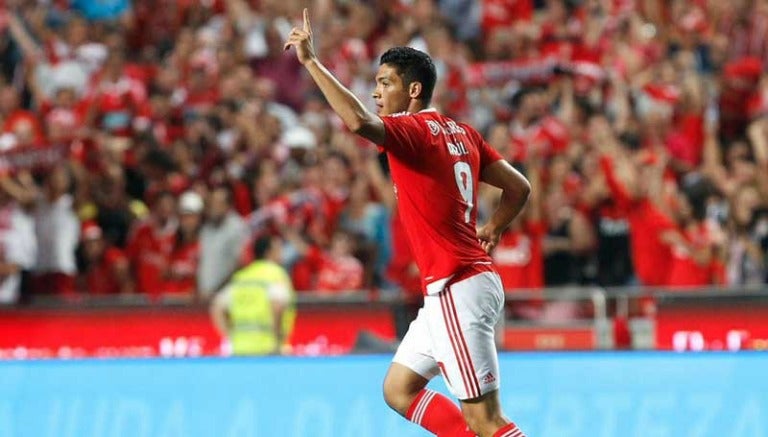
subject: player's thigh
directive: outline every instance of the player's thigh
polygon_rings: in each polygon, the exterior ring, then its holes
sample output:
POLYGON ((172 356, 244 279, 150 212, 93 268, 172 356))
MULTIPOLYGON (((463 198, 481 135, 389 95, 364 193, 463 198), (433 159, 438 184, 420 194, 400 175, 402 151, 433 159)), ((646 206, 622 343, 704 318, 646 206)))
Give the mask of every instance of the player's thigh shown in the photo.
POLYGON ((426 312, 423 308, 418 311, 417 317, 412 321, 406 334, 396 352, 384 381, 384 394, 388 403, 398 404, 403 396, 409 396, 417 393, 435 376, 440 373, 433 352, 432 341, 429 331, 426 312))
POLYGON ((503 291, 499 277, 493 273, 482 273, 453 284, 438 294, 425 297, 425 310, 429 314, 430 330, 435 358, 449 388, 456 397, 461 400, 475 399, 499 388, 499 369, 494 328, 502 313, 504 301, 503 291))

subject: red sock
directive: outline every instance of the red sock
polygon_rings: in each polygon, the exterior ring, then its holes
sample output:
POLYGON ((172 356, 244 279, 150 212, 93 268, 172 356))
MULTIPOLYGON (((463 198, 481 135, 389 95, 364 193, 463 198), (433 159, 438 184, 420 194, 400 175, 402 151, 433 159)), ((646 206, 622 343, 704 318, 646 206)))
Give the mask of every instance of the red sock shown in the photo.
POLYGON ((494 433, 493 437, 525 437, 525 434, 513 423, 509 423, 494 433))
POLYGON ((444 396, 432 390, 424 389, 416 397, 407 412, 406 417, 408 420, 421 426, 439 437, 475 437, 474 433, 468 429, 460 409, 450 400, 444 396))

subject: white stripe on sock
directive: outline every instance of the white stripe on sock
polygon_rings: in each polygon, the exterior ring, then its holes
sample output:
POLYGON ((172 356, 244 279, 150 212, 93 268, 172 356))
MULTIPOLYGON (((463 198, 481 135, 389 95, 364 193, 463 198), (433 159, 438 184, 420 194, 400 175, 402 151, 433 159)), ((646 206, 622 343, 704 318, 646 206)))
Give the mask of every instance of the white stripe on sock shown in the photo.
POLYGON ((420 425, 428 405, 433 397, 435 396, 436 392, 427 389, 427 392, 421 399, 417 407, 413 418, 413 422, 420 425))

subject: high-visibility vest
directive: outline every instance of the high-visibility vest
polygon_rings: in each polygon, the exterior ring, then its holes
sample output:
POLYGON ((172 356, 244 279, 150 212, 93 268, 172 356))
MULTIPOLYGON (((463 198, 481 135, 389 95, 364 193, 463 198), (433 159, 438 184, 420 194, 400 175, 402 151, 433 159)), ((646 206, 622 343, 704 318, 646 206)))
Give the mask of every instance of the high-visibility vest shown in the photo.
POLYGON ((289 277, 285 270, 279 265, 269 261, 259 260, 248 265, 234 274, 231 283, 231 301, 228 309, 231 328, 229 336, 233 355, 262 355, 272 353, 278 350, 278 341, 274 327, 274 317, 268 291, 271 286, 278 286, 285 287, 291 292, 291 300, 282 315, 282 330, 284 338, 288 338, 292 330, 295 318, 295 309, 292 285, 289 277))

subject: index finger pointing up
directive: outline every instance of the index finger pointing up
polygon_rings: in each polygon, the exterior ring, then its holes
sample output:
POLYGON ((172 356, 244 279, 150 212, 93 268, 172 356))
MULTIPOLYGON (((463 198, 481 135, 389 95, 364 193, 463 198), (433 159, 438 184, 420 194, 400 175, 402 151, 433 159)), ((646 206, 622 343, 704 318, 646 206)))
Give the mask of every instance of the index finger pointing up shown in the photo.
POLYGON ((303 30, 308 33, 311 33, 311 28, 309 18, 309 13, 307 8, 303 8, 303 30))

